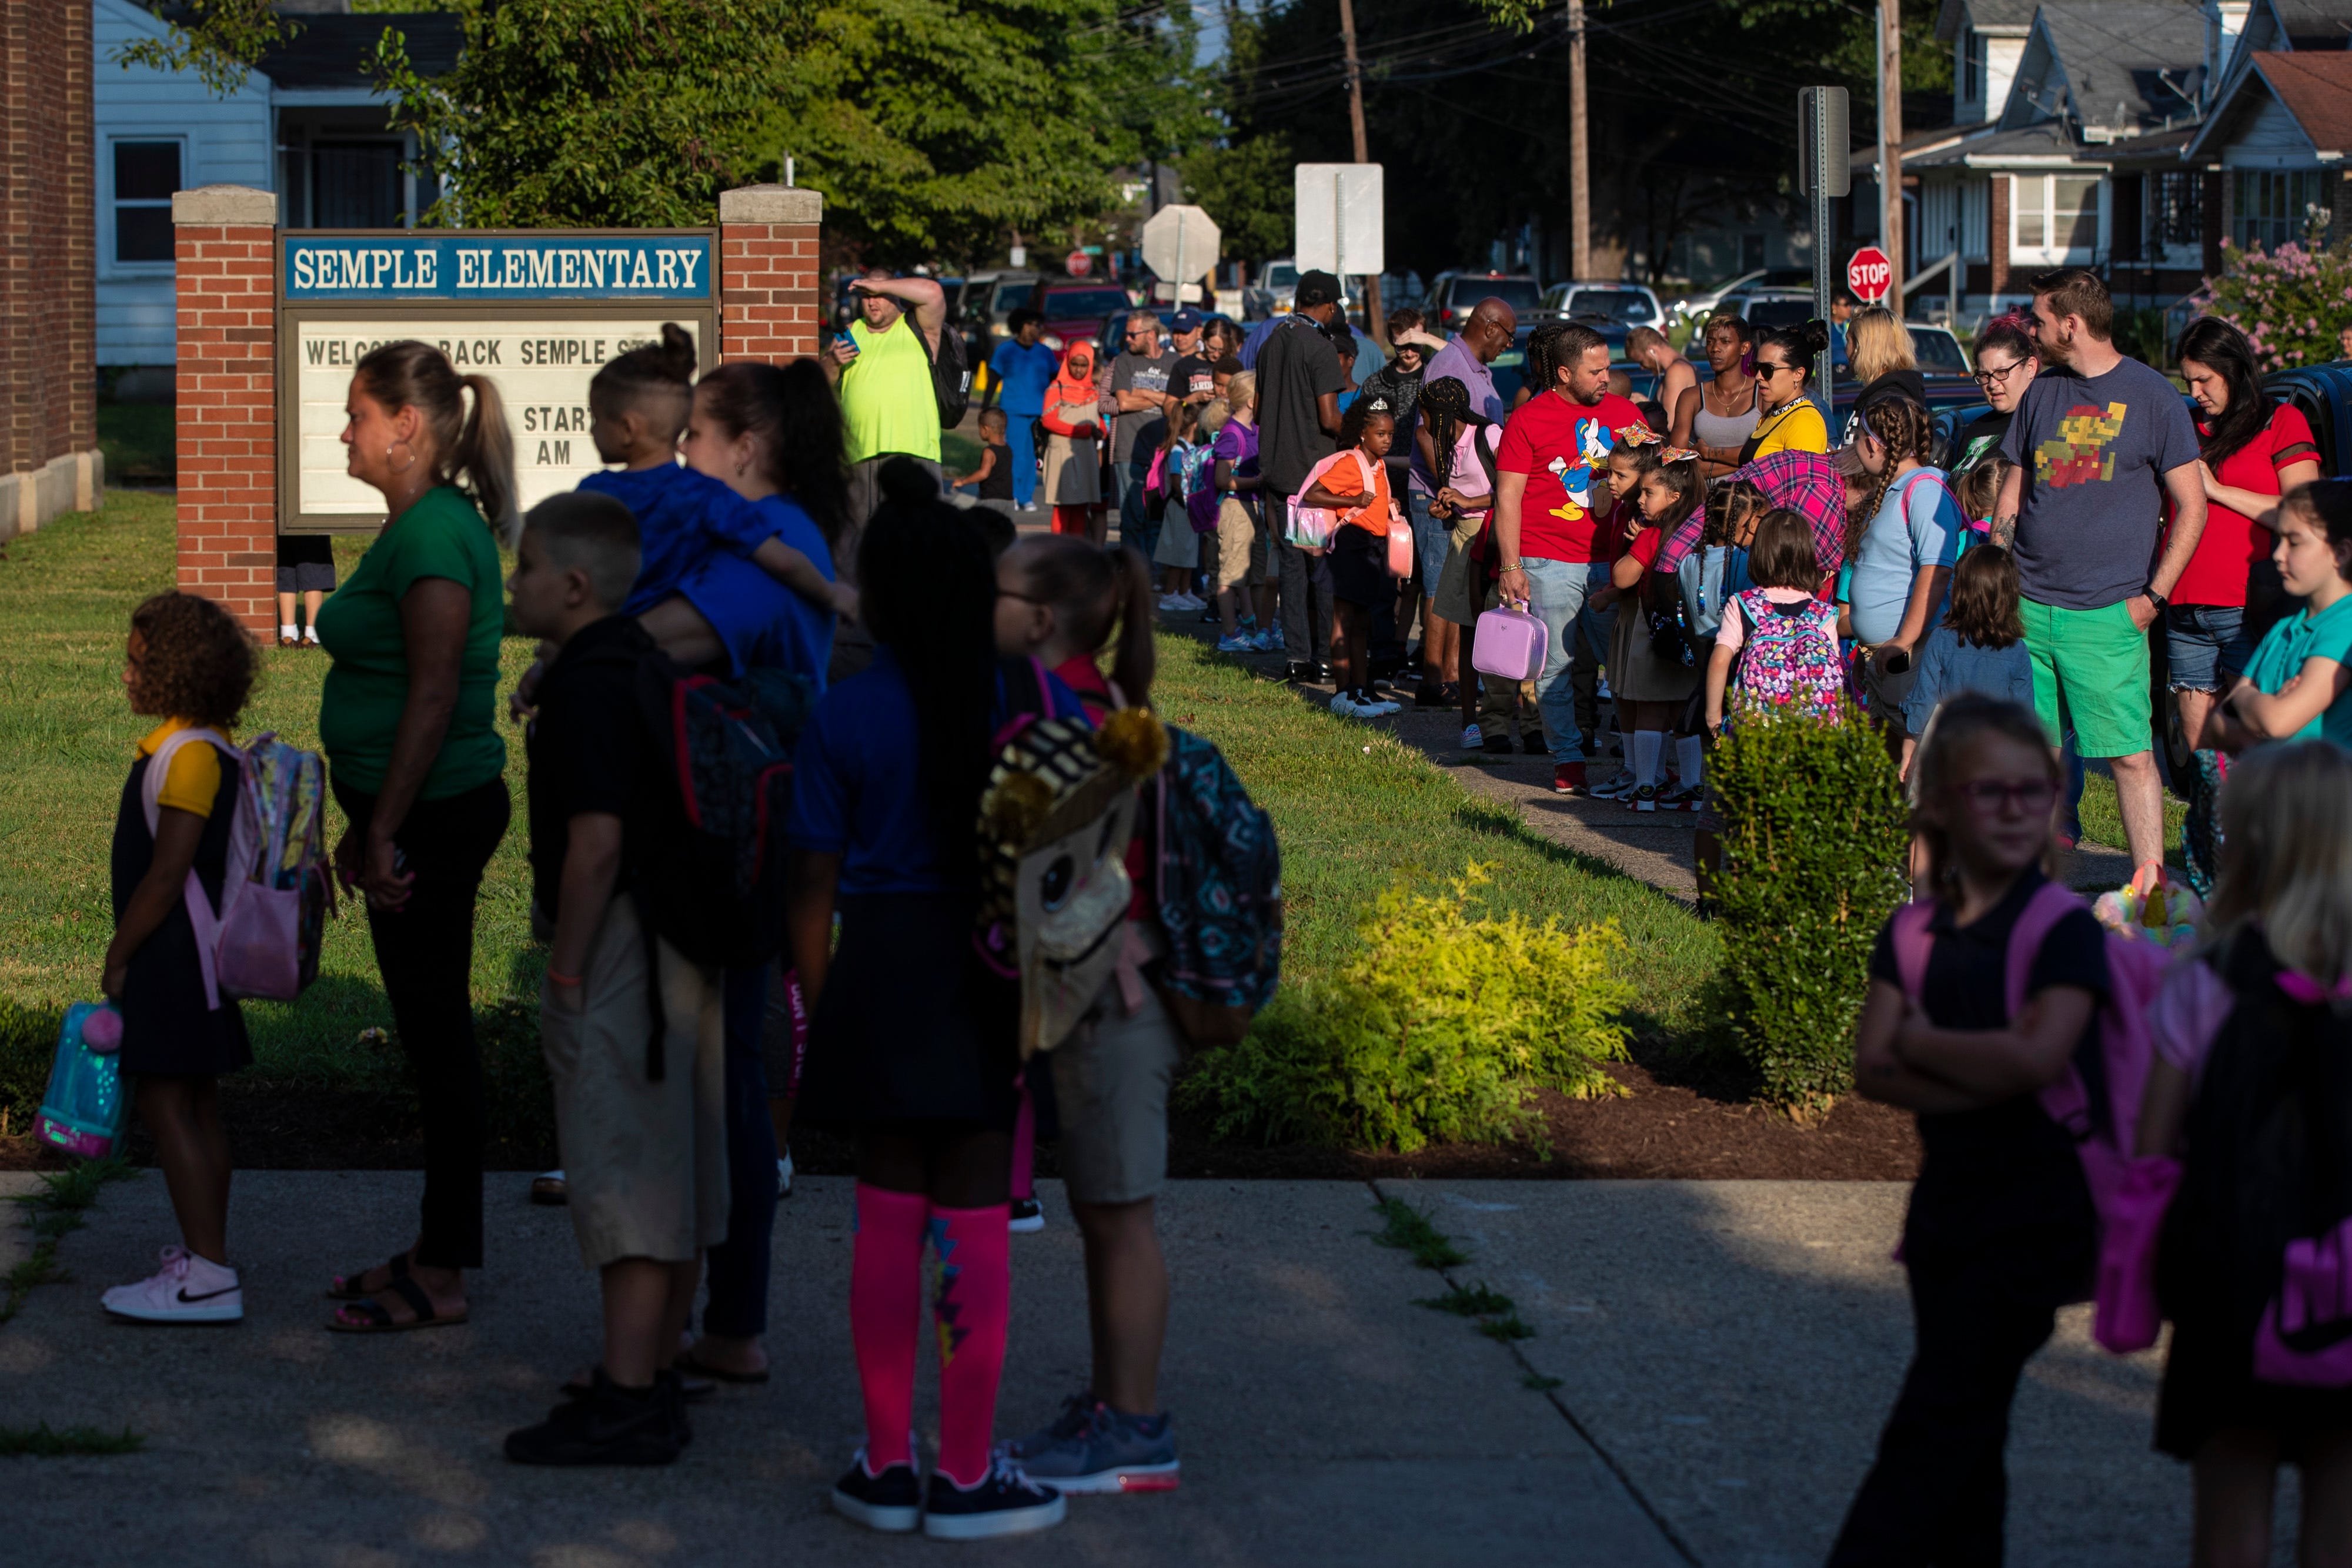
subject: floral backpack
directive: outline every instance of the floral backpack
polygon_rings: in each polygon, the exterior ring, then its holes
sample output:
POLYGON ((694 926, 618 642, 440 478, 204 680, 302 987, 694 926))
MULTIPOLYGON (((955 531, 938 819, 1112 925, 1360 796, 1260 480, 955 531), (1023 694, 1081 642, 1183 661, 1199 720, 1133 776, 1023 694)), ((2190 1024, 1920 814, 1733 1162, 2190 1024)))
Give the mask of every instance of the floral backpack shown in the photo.
POLYGON ((1833 708, 1845 688, 1833 607, 1816 599, 1795 607, 1776 605, 1762 589, 1750 589, 1736 596, 1733 602, 1745 615, 1748 629, 1735 678, 1735 690, 1753 705, 1774 706, 1799 705, 1820 712, 1833 708))

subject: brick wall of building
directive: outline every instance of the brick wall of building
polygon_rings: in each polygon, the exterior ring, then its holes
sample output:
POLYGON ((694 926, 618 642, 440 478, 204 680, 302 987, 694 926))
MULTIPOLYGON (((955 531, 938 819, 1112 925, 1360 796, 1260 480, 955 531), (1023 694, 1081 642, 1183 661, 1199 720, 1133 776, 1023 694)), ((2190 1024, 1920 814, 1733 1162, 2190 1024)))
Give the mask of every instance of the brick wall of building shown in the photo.
POLYGON ((721 359, 781 362, 818 350, 822 323, 818 280, 818 253, 823 202, 820 193, 803 188, 764 185, 729 190, 720 194, 721 359))
POLYGON ((66 504, 95 504, 89 469, 95 452, 94 210, 91 86, 93 63, 89 7, 77 0, 0 0, 0 471, 11 493, 0 501, 0 539, 58 511, 56 486, 39 483, 45 471, 81 457, 82 483, 66 476, 66 504))
POLYGON ((276 327, 275 244, 278 199, 270 193, 236 186, 209 186, 173 196, 177 311, 178 586, 223 602, 256 636, 269 636, 276 624, 274 594, 277 527, 276 327))

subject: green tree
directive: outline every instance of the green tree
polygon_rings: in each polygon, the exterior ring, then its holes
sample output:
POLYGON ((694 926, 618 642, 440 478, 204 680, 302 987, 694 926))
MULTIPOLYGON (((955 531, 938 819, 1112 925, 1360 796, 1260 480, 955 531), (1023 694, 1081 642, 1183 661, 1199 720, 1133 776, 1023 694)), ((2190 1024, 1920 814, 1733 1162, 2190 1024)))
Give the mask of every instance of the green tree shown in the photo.
POLYGON ((288 42, 302 29, 299 23, 280 16, 271 0, 188 0, 185 9, 163 16, 169 32, 162 38, 142 38, 118 47, 111 57, 117 64, 143 66, 166 72, 194 68, 208 89, 218 96, 226 96, 244 86, 249 68, 269 51, 288 42))
POLYGON ((434 78, 415 71, 399 32, 388 27, 368 64, 373 77, 396 100, 392 121, 418 134, 422 164, 446 186, 426 221, 488 227, 645 227, 700 225, 715 222, 719 192, 755 177, 761 127, 810 16, 803 0, 454 0, 467 39, 455 69, 434 78))
POLYGON ((1186 193, 1219 224, 1224 254, 1255 263, 1292 251, 1296 207, 1293 167, 1297 160, 1287 133, 1276 131, 1203 148, 1182 159, 1180 165, 1186 193))

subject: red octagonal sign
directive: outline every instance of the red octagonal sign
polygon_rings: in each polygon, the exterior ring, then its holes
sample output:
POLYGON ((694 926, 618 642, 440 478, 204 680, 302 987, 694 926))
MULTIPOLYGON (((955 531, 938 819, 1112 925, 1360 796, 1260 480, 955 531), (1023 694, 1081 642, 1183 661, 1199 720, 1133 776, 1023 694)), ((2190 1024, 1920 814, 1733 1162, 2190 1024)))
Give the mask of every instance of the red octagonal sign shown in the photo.
POLYGON ((1891 261, 1882 250, 1874 246, 1864 246, 1856 251, 1850 261, 1847 275, 1849 287, 1859 299, 1868 303, 1875 303, 1886 298, 1893 282, 1891 261))

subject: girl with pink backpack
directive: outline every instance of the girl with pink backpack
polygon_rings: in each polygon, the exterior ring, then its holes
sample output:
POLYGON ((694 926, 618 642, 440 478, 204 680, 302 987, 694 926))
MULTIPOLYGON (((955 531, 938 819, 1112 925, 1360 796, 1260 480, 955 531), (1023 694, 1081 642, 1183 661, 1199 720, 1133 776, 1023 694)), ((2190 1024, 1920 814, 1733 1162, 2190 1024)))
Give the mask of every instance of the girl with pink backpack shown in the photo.
POLYGON ((1296 500, 1297 510, 1329 513, 1328 548, 1342 662, 1330 710, 1340 716, 1370 719, 1396 713, 1402 705, 1379 697, 1373 689, 1369 651, 1370 618, 1374 605, 1394 593, 1397 578, 1411 574, 1410 531, 1390 490, 1385 458, 1394 440, 1395 420, 1387 401, 1369 394, 1351 404, 1343 419, 1338 455, 1317 467, 1296 500), (1402 571, 1391 559, 1391 532, 1402 533, 1402 571))
MULTIPOLYGON (((1916 831, 1926 846, 1927 903, 1899 909, 1878 935, 1856 1035, 1854 1084, 1864 1096, 1916 1111, 1923 1153, 1901 1245, 1917 1324, 1916 1355, 1829 1562, 1833 1565, 2001 1562, 2006 1487, 2003 1453, 2011 1403, 2023 1365, 2052 1335, 2056 1308, 2086 1293, 2096 1258, 2096 1219, 2076 1134, 2053 1115, 2050 1098, 2099 1056, 2098 1004, 2112 989, 2107 938, 2088 907, 2052 883, 2052 809, 2063 779, 2057 758, 2031 710, 1970 695, 1948 702, 1919 756, 1916 831)), ((2112 1118, 2108 1096, 2088 1095, 2092 1122, 2112 1118)))
POLYGON ((102 1305, 115 1318, 158 1323, 220 1323, 243 1318, 240 1281, 225 1249, 232 1160, 215 1095, 218 1076, 250 1065, 251 1051, 237 1003, 215 984, 188 900, 193 883, 215 907, 203 912, 207 927, 229 893, 230 841, 242 784, 240 756, 227 741, 257 673, 252 640, 226 612, 209 600, 173 591, 150 598, 132 612, 123 678, 130 708, 157 724, 142 741, 122 792, 110 855, 115 934, 105 956, 102 986, 121 1014, 120 1069, 135 1080, 139 1117, 152 1137, 182 1234, 153 1277, 104 1291, 102 1305))
POLYGON ((2194 1466, 2196 1564, 2268 1564, 2277 1469, 2283 1461, 2301 1465, 2301 1563, 2352 1561, 2352 756, 2322 740, 2259 747, 2234 766, 2221 793, 2222 857, 2200 949, 2168 973, 2149 1016, 2155 1052, 2137 1128, 2142 1162, 2177 1171, 2179 1182, 2160 1231, 2155 1279, 2164 1314, 2174 1322, 2158 1410, 2156 1447, 2194 1466))

